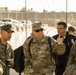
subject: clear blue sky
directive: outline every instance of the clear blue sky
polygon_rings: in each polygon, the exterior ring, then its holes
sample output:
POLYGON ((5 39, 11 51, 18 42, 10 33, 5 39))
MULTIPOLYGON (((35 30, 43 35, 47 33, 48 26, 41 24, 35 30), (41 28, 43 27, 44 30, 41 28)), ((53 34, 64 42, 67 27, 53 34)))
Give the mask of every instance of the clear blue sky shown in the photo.
MULTIPOLYGON (((60 11, 66 11, 66 0, 26 0, 26 5, 27 9, 29 9, 33 8, 33 10, 41 12, 39 11, 43 11, 43 9, 46 9, 48 11, 53 11, 51 10, 60 11)), ((8 9, 13 10, 21 10, 22 7, 25 7, 25 0, 0 0, 0 7, 8 7, 8 9)), ((76 11, 76 1, 75 3, 76 0, 68 0, 68 11, 76 11)))

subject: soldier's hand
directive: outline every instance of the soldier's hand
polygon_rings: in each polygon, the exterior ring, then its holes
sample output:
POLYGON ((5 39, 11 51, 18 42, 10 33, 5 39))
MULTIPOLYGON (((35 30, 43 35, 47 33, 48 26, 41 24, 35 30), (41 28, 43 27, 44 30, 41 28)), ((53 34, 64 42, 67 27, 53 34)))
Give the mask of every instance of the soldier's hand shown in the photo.
POLYGON ((62 44, 64 39, 60 37, 60 34, 57 39, 58 44, 62 44))

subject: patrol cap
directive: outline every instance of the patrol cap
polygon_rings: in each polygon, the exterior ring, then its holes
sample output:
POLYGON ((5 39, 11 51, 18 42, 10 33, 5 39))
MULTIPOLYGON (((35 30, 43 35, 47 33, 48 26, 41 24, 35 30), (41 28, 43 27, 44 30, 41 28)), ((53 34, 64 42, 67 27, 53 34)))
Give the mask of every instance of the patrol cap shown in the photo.
POLYGON ((8 32, 14 32, 14 31, 11 24, 5 24, 1 26, 0 29, 8 32))
POLYGON ((41 22, 37 22, 32 24, 32 28, 33 30, 37 30, 43 28, 43 26, 41 22))

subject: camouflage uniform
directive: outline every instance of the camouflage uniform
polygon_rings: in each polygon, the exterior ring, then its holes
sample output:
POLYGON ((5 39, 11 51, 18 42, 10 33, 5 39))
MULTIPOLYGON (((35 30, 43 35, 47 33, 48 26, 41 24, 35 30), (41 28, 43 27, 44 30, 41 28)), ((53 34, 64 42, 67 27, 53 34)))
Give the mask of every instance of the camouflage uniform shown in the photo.
POLYGON ((64 75, 76 75, 76 41, 73 45, 71 50, 70 53, 67 65, 66 69, 64 73, 64 75))
POLYGON ((14 56, 13 51, 10 45, 8 43, 7 46, 5 45, 0 41, 0 61, 1 59, 0 65, 2 66, 3 70, 3 74, 1 75, 9 75, 9 68, 6 64, 6 59, 13 59, 14 58, 13 54, 14 56))
MULTIPOLYGON (((55 69, 55 66, 54 61, 51 56, 50 49, 48 42, 48 37, 46 36, 44 36, 42 40, 38 41, 34 35, 33 35, 28 39, 26 40, 23 46, 24 50, 25 60, 25 64, 24 75, 52 75, 55 69), (33 39, 33 40, 30 46, 30 52, 29 49, 29 43, 32 37, 33 39), (31 57, 30 55, 31 52, 31 57)), ((50 41, 52 48, 52 52, 58 53, 58 54, 63 54, 65 50, 65 46, 61 45, 63 44, 58 45, 58 44, 55 40, 51 39, 51 43, 50 41), (58 50, 61 50, 60 53, 59 52, 58 50)), ((37 25, 38 27, 40 26, 38 25, 37 25)))
POLYGON ((72 64, 76 64, 76 40, 75 43, 74 43, 70 52, 70 53, 67 66, 71 65, 72 64))
MULTIPOLYGON (((0 40, 0 75, 9 75, 10 73, 9 69, 12 65, 6 60, 9 59, 13 59, 14 57, 14 53, 11 47, 8 43, 5 45, 1 42, 1 38, 0 40)), ((13 27, 9 24, 4 24, 6 25, 2 25, 0 28, 2 30, 9 32, 14 32, 11 28, 13 27)))

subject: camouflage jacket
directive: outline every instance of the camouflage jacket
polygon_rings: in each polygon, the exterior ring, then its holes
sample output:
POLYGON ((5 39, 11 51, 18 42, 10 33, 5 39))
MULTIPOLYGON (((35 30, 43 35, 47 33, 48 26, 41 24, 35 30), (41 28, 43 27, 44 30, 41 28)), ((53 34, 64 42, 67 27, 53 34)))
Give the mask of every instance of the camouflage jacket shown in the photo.
MULTIPOLYGON (((27 39, 24 44, 23 46, 24 50, 25 60, 25 68, 28 68, 28 66, 32 65, 32 66, 36 71, 36 69, 39 70, 40 69, 41 71, 41 68, 47 68, 55 63, 51 60, 51 57, 50 48, 48 42, 48 37, 47 36, 43 36, 45 37, 40 41, 39 41, 33 36, 32 35, 33 40, 30 46, 30 52, 29 49, 29 43, 31 39, 32 38, 27 39), (30 55, 31 52, 31 57, 30 55)), ((51 39, 51 43, 50 41, 52 48, 52 52, 58 53, 59 54, 63 54, 65 52, 65 48, 64 44, 59 44, 53 39, 51 39)))
POLYGON ((76 75, 76 40, 73 44, 72 48, 71 48, 68 61, 66 69, 64 73, 64 75, 76 75))
POLYGON ((68 61, 67 66, 74 64, 76 64, 76 40, 72 47, 70 51, 69 57, 68 61))
POLYGON ((4 45, 0 40, 0 64, 1 64, 3 68, 3 73, 4 71, 3 75, 9 75, 9 67, 6 65, 8 65, 6 61, 6 59, 13 59, 14 57, 14 53, 10 45, 7 43, 7 45, 4 45))

